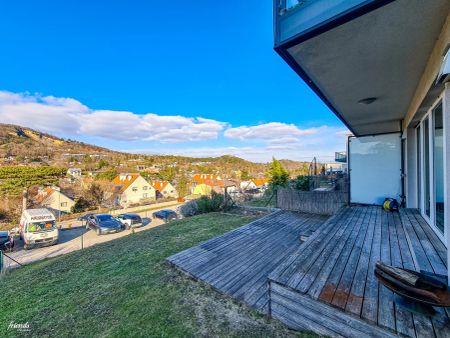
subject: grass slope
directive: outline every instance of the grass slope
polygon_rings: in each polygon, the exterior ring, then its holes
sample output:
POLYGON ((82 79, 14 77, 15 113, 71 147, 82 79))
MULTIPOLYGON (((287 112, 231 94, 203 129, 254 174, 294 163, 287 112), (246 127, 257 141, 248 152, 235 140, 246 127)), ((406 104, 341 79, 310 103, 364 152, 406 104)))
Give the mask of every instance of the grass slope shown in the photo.
POLYGON ((165 258, 184 249, 249 222, 253 217, 216 213, 186 219, 76 252, 23 267, 3 276, 0 280, 0 293, 2 297, 0 316, 0 336, 6 332, 10 336, 24 334, 7 328, 10 322, 21 323, 29 322, 31 329, 26 335, 63 337, 86 336, 110 336, 114 337, 137 336, 180 337, 203 336, 256 336, 260 337, 279 336, 289 336, 294 334, 280 325, 215 292, 205 285, 189 279, 165 263, 165 258))

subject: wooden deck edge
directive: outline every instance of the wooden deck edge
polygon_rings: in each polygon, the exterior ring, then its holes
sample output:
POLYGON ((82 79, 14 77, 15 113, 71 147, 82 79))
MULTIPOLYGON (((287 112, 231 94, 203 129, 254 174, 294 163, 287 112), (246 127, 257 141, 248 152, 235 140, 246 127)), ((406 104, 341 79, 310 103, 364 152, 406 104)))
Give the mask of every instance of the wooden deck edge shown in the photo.
POLYGON ((226 233, 234 231, 244 226, 248 226, 254 223, 257 223, 263 221, 267 218, 269 218, 283 212, 281 209, 277 209, 275 210, 274 210, 270 213, 249 223, 247 223, 239 227, 222 234, 205 240, 194 245, 193 246, 174 254, 166 258, 165 260, 172 264, 175 264, 177 256, 178 256, 189 250, 190 250, 194 247, 197 247, 216 238, 220 237, 226 234, 226 233))
POLYGON ((284 285, 280 284, 273 280, 269 280, 270 299, 269 310, 269 314, 274 318, 279 320, 293 330, 308 330, 320 335, 335 337, 351 337, 358 338, 367 336, 374 337, 398 337, 395 333, 390 330, 381 328, 345 312, 310 297, 284 285))

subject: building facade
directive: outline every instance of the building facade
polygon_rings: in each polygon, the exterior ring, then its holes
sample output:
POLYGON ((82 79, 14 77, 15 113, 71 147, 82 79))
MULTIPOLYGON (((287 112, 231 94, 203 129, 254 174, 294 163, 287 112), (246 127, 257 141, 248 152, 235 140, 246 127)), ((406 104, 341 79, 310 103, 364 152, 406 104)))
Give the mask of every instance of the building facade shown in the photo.
POLYGON ((129 205, 143 203, 147 201, 151 201, 156 199, 156 190, 152 187, 150 183, 145 180, 141 175, 137 174, 119 174, 113 181, 117 195, 117 203, 124 207, 129 205))
POLYGON ((275 33, 275 50, 344 123, 354 136, 349 138, 347 153, 350 178, 350 199, 352 203, 381 204, 386 197, 395 198, 408 208, 417 208, 430 227, 438 236, 447 249, 447 256, 449 261, 450 231, 449 227, 450 171, 450 2, 446 0, 407 0, 373 1, 362 0, 334 1, 318 0, 312 1, 274 0, 275 33))

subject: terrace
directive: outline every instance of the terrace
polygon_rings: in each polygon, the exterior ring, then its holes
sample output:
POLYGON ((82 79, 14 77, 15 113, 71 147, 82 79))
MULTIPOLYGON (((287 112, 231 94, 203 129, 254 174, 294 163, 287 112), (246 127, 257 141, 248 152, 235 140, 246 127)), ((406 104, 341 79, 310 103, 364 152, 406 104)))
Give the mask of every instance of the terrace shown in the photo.
POLYGON ((446 249, 416 209, 403 209, 398 213, 389 213, 376 206, 350 206, 342 209, 331 217, 286 211, 278 211, 258 220, 170 257, 168 261, 194 278, 208 283, 215 289, 283 322, 292 329, 313 331, 319 334, 330 336, 360 337, 364 335, 383 337, 402 335, 412 337, 439 337, 450 336, 449 309, 438 309, 433 316, 412 312, 402 307, 392 292, 380 285, 373 272, 375 263, 379 260, 391 265, 417 270, 423 270, 442 275, 447 275, 446 249))

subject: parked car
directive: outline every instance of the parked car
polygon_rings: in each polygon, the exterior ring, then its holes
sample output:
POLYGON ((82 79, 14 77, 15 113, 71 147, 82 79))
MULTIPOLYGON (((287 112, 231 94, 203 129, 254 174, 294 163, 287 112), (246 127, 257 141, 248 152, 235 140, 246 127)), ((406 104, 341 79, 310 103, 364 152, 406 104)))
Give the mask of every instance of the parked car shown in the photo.
POLYGON ((166 222, 168 222, 172 220, 176 220, 178 217, 177 213, 175 211, 168 209, 162 209, 164 210, 160 210, 153 213, 153 218, 158 218, 163 220, 166 222))
POLYGON ((91 229, 95 230, 97 235, 101 235, 106 234, 120 232, 123 228, 122 222, 115 218, 109 214, 95 214, 97 215, 92 215, 88 217, 86 225, 87 230, 91 229))
POLYGON ((143 222, 141 217, 139 215, 135 214, 121 214, 117 216, 117 219, 119 219, 127 230, 131 228, 135 228, 143 226, 143 222))
POLYGON ((96 214, 90 213, 88 213, 84 215, 79 217, 78 220, 81 221, 87 221, 87 219, 91 216, 96 214))
POLYGON ((7 231, 0 231, 0 251, 12 251, 12 250, 14 246, 14 238, 12 234, 11 234, 7 231))

